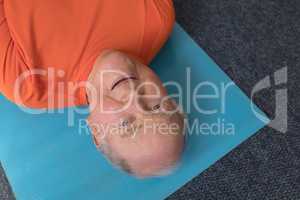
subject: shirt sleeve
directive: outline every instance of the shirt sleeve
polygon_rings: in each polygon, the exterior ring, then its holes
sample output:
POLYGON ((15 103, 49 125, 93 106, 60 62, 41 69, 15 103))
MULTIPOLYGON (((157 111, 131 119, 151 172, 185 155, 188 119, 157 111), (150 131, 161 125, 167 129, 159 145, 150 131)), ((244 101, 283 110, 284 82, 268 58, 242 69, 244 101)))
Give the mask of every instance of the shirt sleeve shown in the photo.
POLYGON ((3 0, 0 0, 0 60, 1 74, 2 76, 2 72, 5 67, 7 59, 6 59, 10 49, 12 45, 12 39, 10 35, 7 23, 4 12, 4 7, 3 0))
POLYGON ((15 67, 14 69, 15 63, 15 54, 16 50, 15 49, 13 40, 10 34, 4 9, 4 0, 0 0, 0 92, 8 98, 11 99, 13 95, 12 89, 14 84, 14 78, 10 76, 11 74, 15 72, 15 67))

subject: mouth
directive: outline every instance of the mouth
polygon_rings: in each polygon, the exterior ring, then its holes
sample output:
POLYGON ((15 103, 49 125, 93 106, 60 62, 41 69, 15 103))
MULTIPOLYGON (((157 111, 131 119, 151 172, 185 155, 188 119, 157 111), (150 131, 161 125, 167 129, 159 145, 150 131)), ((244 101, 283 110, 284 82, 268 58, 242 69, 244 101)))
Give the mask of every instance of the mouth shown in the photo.
POLYGON ((111 90, 111 91, 115 89, 116 87, 122 83, 123 83, 130 80, 139 80, 134 76, 127 76, 129 77, 124 77, 120 79, 119 79, 112 85, 111 90))

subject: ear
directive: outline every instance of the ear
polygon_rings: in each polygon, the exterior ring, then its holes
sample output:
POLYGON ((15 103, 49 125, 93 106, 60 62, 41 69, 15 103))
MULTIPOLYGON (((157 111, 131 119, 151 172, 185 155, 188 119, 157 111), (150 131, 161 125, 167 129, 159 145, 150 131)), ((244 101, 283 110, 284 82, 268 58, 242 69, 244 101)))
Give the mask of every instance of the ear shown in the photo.
POLYGON ((100 145, 97 140, 95 136, 93 135, 92 134, 93 141, 95 145, 97 148, 98 150, 100 147, 100 145))

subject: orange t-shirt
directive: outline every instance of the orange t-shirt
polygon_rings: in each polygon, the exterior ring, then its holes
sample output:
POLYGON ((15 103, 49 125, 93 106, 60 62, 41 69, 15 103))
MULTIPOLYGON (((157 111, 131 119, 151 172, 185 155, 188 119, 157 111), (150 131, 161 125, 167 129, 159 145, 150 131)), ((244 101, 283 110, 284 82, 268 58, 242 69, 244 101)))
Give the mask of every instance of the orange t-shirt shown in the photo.
POLYGON ((172 29, 174 22, 174 10, 172 0, 0 0, 0 92, 10 100, 18 104, 33 108, 57 108, 69 106, 83 105, 87 104, 84 83, 87 79, 95 60, 104 49, 115 49, 123 51, 138 57, 147 65, 152 60, 167 39, 172 29), (68 98, 71 93, 76 94, 74 99, 68 98))

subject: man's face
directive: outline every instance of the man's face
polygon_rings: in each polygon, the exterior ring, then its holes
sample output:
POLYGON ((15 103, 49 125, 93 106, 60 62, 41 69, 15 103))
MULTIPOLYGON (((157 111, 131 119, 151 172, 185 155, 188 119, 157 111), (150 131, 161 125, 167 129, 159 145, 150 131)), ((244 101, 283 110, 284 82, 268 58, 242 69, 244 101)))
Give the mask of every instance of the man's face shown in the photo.
POLYGON ((183 120, 182 115, 178 112, 178 108, 175 102, 168 97, 166 90, 159 79, 150 68, 142 64, 135 59, 121 53, 113 53, 101 57, 96 63, 97 69, 92 73, 91 83, 97 87, 97 92, 93 94, 89 93, 89 99, 92 100, 91 105, 91 112, 88 121, 93 133, 96 145, 100 148, 103 142, 108 143, 114 153, 128 161, 131 168, 136 168, 136 171, 143 171, 146 177, 147 172, 163 169, 164 165, 173 165, 178 159, 178 155, 181 153, 183 144, 183 120), (153 163, 152 167, 148 163, 153 163))

